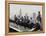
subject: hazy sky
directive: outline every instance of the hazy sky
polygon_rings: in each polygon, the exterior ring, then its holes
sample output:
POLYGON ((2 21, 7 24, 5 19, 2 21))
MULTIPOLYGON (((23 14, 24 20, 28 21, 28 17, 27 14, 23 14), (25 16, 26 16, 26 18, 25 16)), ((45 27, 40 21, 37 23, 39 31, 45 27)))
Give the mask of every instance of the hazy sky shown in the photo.
POLYGON ((13 19, 14 19, 14 15, 17 14, 15 15, 19 15, 20 9, 21 7, 22 16, 24 16, 26 12, 28 15, 28 16, 32 17, 34 12, 35 14, 36 12, 36 17, 38 13, 39 10, 42 16, 42 6, 30 5, 24 5, 14 4, 10 4, 10 18, 13 19))

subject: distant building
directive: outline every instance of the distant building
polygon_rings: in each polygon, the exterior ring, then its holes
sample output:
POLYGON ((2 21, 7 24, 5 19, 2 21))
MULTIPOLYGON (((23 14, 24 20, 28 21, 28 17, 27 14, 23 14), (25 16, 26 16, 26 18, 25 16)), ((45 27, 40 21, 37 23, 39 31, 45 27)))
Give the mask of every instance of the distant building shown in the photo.
POLYGON ((36 13, 33 13, 33 17, 32 20, 33 18, 33 23, 35 23, 36 19, 36 13))
POLYGON ((20 7, 19 15, 21 18, 22 14, 21 9, 20 7))

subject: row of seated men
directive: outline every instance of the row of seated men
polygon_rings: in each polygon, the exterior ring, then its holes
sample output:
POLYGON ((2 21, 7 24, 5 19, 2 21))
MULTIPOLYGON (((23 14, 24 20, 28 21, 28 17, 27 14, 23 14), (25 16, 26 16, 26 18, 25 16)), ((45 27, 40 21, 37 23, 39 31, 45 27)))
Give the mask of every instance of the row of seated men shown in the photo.
POLYGON ((15 15, 15 22, 17 25, 24 26, 26 29, 26 27, 31 28, 29 29, 36 28, 38 31, 40 29, 41 31, 41 27, 39 22, 35 23, 29 20, 32 20, 32 18, 29 19, 28 15, 26 20, 26 16, 25 15, 23 19, 23 17, 19 18, 18 19, 15 15))

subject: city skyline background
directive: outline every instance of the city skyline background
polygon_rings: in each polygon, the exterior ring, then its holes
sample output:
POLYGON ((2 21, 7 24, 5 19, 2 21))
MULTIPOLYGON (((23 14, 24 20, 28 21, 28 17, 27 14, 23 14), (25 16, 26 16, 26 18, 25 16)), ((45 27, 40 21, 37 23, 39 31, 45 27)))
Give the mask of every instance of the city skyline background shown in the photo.
POLYGON ((18 14, 19 16, 21 11, 21 15, 24 16, 25 16, 26 13, 29 17, 33 17, 33 13, 37 14, 36 15, 37 18, 38 12, 39 10, 41 15, 42 15, 42 6, 32 5, 26 5, 14 4, 10 4, 10 19, 13 19, 14 21, 14 15, 18 16, 18 14))

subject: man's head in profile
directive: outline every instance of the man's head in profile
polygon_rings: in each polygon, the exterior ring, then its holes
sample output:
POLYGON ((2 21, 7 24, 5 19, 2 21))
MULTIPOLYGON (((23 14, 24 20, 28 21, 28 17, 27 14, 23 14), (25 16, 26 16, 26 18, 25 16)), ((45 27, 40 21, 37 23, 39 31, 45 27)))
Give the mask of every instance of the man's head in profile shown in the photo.
POLYGON ((40 11, 38 11, 38 15, 40 15, 40 11))

